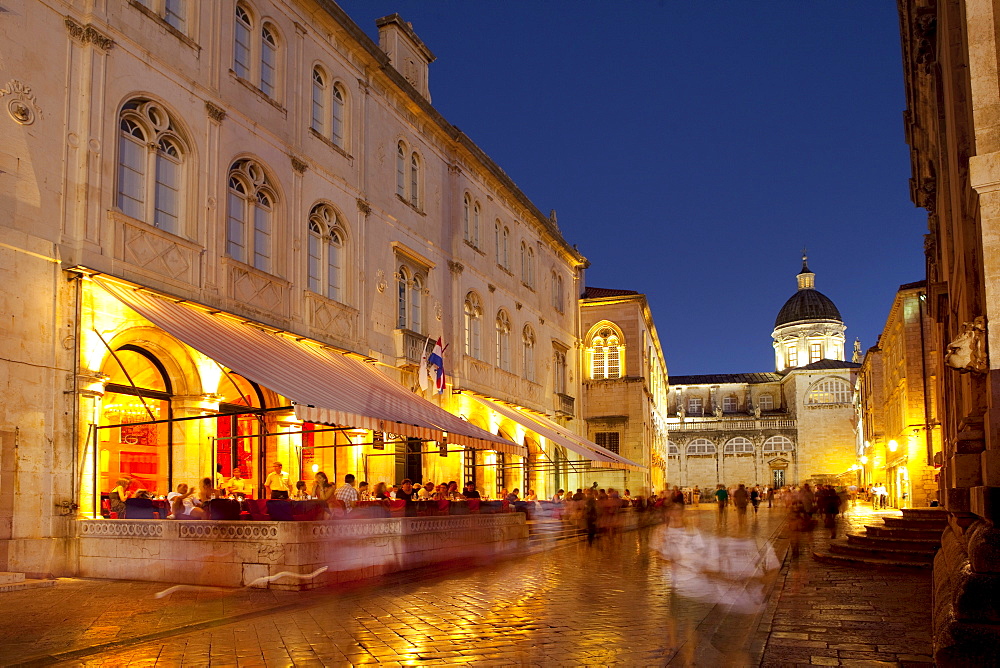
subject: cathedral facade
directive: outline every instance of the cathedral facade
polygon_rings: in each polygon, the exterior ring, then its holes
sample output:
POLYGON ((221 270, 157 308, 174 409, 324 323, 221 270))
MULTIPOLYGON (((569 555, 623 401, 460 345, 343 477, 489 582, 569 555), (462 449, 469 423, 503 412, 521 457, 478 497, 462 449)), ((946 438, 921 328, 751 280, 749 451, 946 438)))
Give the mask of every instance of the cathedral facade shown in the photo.
POLYGON ((769 372, 676 376, 670 376, 667 420, 669 433, 667 474, 670 484, 713 490, 716 485, 755 484, 779 486, 815 482, 856 481, 857 441, 853 390, 859 363, 844 361, 844 324, 834 303, 815 288, 815 277, 803 257, 803 270, 796 276, 798 289, 779 310, 772 333, 776 370, 769 372))

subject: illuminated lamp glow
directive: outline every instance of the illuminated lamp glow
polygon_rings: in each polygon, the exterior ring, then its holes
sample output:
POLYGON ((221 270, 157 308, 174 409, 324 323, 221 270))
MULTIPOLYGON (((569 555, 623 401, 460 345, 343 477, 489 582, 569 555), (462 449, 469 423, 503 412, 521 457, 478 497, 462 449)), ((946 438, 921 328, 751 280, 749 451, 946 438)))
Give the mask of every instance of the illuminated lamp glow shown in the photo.
POLYGON ((891 452, 895 452, 898 448, 898 444, 896 440, 890 440, 888 443, 888 448, 891 452))
POLYGON ((867 456, 862 456, 860 459, 860 460, 863 465, 868 463, 869 460, 867 456))

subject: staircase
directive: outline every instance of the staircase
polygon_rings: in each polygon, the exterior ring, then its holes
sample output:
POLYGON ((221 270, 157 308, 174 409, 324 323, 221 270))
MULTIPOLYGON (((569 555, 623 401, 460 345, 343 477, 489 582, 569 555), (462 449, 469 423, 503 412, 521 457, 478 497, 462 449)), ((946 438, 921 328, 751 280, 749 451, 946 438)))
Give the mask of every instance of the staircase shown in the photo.
POLYGON ((46 587, 53 586, 56 581, 44 579, 26 579, 24 573, 12 572, 0 572, 0 592, 4 592, 17 591, 31 588, 46 587))
POLYGON ((941 535, 947 524, 947 514, 943 509, 933 508, 902 509, 903 517, 884 517, 882 526, 865 526, 865 533, 848 533, 846 539, 831 540, 826 547, 817 547, 813 552, 814 559, 828 563, 858 566, 873 566, 924 569, 932 568, 934 556, 940 545, 941 535))

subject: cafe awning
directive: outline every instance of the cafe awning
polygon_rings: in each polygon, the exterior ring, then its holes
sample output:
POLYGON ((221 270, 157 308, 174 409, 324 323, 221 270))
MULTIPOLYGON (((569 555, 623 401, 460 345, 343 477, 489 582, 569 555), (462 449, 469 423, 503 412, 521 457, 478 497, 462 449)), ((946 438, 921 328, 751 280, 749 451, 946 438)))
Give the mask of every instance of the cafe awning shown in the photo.
POLYGON ((378 370, 374 364, 350 357, 314 341, 199 304, 158 294, 147 289, 95 276, 94 282, 140 315, 186 344, 235 372, 292 400, 297 418, 304 421, 387 432, 403 436, 438 441, 445 439, 451 444, 526 456, 526 448, 475 426, 416 395, 378 370))
POLYGON ((575 434, 544 416, 526 411, 485 397, 470 393, 471 397, 481 404, 520 424, 527 429, 591 461, 592 467, 637 471, 646 471, 644 467, 586 439, 575 434))

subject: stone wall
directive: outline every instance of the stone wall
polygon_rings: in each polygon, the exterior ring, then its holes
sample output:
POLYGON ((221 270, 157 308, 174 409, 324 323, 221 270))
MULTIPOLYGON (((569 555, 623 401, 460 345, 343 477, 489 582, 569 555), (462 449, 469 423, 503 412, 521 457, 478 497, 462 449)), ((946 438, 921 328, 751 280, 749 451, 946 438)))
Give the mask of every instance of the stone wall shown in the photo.
POLYGON ((451 560, 496 556, 524 549, 528 534, 523 513, 508 514, 296 522, 265 522, 138 520, 77 520, 75 537, 78 544, 78 574, 83 577, 139 580, 209 586, 240 587, 283 572, 305 575, 326 566, 328 570, 310 581, 287 577, 253 585, 284 589, 303 589, 365 578, 451 560))

